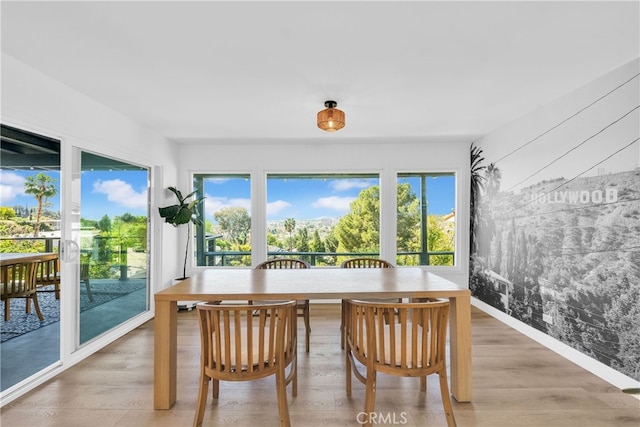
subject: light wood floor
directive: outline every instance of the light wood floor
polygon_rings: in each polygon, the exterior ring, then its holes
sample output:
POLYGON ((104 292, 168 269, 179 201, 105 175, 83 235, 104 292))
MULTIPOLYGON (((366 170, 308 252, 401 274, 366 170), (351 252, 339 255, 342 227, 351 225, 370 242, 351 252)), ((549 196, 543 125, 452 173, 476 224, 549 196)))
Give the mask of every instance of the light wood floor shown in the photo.
MULTIPOLYGON (((624 394, 607 383, 474 308, 473 312, 473 403, 452 403, 458 426, 534 426, 539 427, 564 426, 640 426, 640 401, 633 396, 624 394)), ((153 322, 149 322, 121 339, 2 409, 0 418, 2 427, 42 426, 81 427, 125 426, 138 427, 178 427, 191 425, 195 407, 199 362, 199 334, 194 312, 180 312, 179 317, 178 401, 170 411, 153 411, 153 322)), ((300 327, 299 350, 299 388, 297 397, 293 399, 288 391, 291 418, 293 426, 357 426, 356 417, 364 406, 364 386, 355 380, 352 398, 346 397, 344 390, 344 352, 340 349, 339 326, 339 305, 312 305, 312 333, 310 354, 304 352, 304 330, 300 327)), ((386 425, 419 426, 446 426, 436 375, 429 378, 427 394, 419 393, 419 379, 387 377, 380 375, 375 410, 386 417, 386 425)), ((205 417, 205 426, 278 426, 277 407, 273 377, 249 383, 221 383, 220 400, 211 405, 211 394, 205 417)))

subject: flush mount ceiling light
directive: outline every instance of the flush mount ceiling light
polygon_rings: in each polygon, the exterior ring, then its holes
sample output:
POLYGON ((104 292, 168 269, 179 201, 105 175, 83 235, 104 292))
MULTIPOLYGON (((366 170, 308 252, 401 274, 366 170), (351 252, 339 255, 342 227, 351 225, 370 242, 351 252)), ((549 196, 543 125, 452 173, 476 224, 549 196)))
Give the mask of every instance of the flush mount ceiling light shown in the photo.
POLYGON ((345 125, 345 113, 341 110, 334 108, 338 105, 335 101, 329 100, 324 102, 324 106, 327 108, 317 113, 317 125, 319 128, 328 132, 334 132, 344 127, 345 125))

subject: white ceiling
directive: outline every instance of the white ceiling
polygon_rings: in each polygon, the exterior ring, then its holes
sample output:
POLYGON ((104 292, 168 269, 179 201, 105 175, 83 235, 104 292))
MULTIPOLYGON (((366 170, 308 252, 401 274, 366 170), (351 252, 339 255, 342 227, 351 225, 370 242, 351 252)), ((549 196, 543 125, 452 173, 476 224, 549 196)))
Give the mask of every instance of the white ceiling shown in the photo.
POLYGON ((171 139, 179 141, 244 138, 312 139, 464 136, 470 140, 494 130, 640 56, 639 1, 536 2, 434 1, 392 2, 271 2, 219 1, 63 2, 2 1, 2 51, 171 139), (346 114, 346 128, 331 135, 316 128, 315 117, 326 99, 334 99, 346 114))

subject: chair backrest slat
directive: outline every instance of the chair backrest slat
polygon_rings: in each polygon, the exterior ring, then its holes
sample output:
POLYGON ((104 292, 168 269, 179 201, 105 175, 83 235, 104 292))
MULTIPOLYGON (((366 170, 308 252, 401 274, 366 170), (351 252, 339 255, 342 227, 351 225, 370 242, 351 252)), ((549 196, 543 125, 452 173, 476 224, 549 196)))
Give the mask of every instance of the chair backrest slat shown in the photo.
MULTIPOLYGON (((376 388, 376 374, 381 373, 404 377, 421 377, 421 391, 426 391, 426 377, 431 374, 438 374, 440 381, 441 395, 448 427, 455 427, 456 423, 449 395, 446 366, 446 345, 447 323, 450 304, 448 300, 425 300, 415 299, 410 302, 403 302, 344 300, 347 376, 347 395, 351 396, 351 371, 366 387, 364 414, 374 413, 376 388), (362 364, 367 368, 364 373, 358 369, 362 364)), ((362 424, 369 426, 370 422, 362 424)))
POLYGON ((48 254, 43 256, 38 263, 37 267, 36 282, 41 285, 51 284, 59 282, 59 262, 60 264, 59 258, 57 254, 48 254))
POLYGON ((407 370, 422 370, 424 375, 436 370, 445 362, 446 346, 446 334, 449 306, 449 301, 412 302, 401 303, 347 300, 347 312, 348 318, 346 327, 347 339, 355 356, 365 365, 371 363, 381 368, 407 370))
POLYGON ((374 258, 361 257, 359 258, 354 258, 346 260, 341 263, 341 268, 395 268, 391 263, 387 261, 382 259, 374 258))
POLYGON ((217 372, 224 379, 229 379, 256 376, 261 377, 272 373, 280 363, 285 363, 295 356, 296 336, 296 301, 289 301, 284 303, 241 305, 201 304, 197 305, 200 322, 202 341, 202 357, 205 368, 217 372))
POLYGON ((305 261, 297 259, 291 258, 275 258, 263 262, 256 267, 256 269, 305 269, 311 266, 305 261))
POLYGON ((2 266, 1 278, 3 287, 2 292, 3 299, 28 296, 34 293, 36 289, 36 277, 38 261, 31 261, 27 262, 19 262, 2 266))

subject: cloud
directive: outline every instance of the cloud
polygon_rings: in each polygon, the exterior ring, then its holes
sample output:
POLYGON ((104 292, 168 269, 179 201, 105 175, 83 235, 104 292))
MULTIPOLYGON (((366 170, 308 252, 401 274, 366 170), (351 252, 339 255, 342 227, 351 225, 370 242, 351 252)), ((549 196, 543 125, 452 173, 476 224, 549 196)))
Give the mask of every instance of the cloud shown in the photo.
POLYGON ((224 184, 230 181, 233 178, 213 178, 209 177, 204 180, 208 183, 219 185, 224 184))
POLYGON ((221 209, 229 207, 243 207, 248 211, 250 216, 251 208, 251 200, 246 198, 236 198, 216 197, 208 196, 208 194, 204 200, 205 207, 205 211, 207 214, 219 211, 221 209))
POLYGON ((356 199, 356 197, 343 197, 331 196, 317 199, 316 201, 312 203, 312 207, 317 208, 322 208, 329 209, 342 212, 347 212, 350 208, 350 203, 356 199))
POLYGON ((0 201, 4 206, 10 201, 14 199, 20 195, 24 195, 24 188, 25 178, 19 175, 12 172, 4 171, 0 171, 0 201))
POLYGON ((282 200, 278 200, 278 201, 267 203, 267 216, 274 215, 279 213, 283 210, 292 207, 292 204, 288 202, 282 200))
POLYGON ((129 183, 118 179, 113 180, 107 180, 103 181, 99 180, 93 183, 93 190, 95 193, 106 194, 108 202, 109 201, 125 207, 135 209, 146 209, 147 205, 147 192, 146 188, 140 192, 136 192, 129 183))
POLYGON ((359 189, 369 188, 372 184, 370 180, 348 179, 341 179, 339 180, 335 180, 330 183, 330 186, 336 191, 345 191, 356 188, 359 189))

